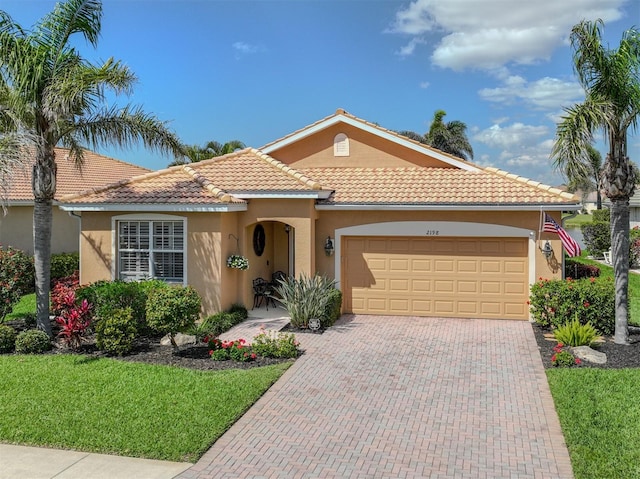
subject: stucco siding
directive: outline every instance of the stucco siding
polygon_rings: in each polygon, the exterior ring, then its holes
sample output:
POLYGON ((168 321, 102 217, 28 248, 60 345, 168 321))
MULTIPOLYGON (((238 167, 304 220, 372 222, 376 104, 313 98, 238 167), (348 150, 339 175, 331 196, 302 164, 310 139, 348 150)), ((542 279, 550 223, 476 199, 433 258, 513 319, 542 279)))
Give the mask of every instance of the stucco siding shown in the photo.
MULTIPOLYGON (((33 255, 33 206, 9 206, 5 217, 0 212, 0 244, 20 249, 33 255)), ((67 212, 61 211, 57 206, 53 206, 51 249, 52 253, 75 252, 79 251, 78 240, 80 229, 79 220, 70 216, 67 212)))
POLYGON ((390 142, 377 136, 347 124, 332 126, 308 138, 282 148, 271 154, 279 160, 299 169, 314 167, 370 167, 374 165, 378 167, 407 167, 417 165, 421 166, 452 167, 440 161, 405 147, 390 142), (349 156, 335 157, 333 151, 334 137, 340 133, 346 134, 349 140, 349 156))

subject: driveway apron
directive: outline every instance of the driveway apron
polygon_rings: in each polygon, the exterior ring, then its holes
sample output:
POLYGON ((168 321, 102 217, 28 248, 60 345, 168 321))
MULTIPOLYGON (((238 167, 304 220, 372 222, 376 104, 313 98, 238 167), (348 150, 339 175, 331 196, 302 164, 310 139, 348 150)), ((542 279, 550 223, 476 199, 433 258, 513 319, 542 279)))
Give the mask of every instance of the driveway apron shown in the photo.
POLYGON ((260 400, 193 466, 177 477, 182 479, 227 478, 538 478, 572 478, 571 465, 531 326, 528 322, 511 321, 347 315, 323 334, 298 334, 304 354, 260 400))

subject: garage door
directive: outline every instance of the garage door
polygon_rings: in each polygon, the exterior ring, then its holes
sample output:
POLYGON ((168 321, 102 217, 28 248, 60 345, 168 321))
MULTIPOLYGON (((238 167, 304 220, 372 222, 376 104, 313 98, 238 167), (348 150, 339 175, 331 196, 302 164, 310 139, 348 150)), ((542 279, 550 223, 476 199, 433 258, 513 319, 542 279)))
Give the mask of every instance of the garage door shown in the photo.
POLYGON ((342 280, 345 311, 354 313, 480 318, 528 319, 528 258, 526 238, 481 238, 343 237, 343 249, 342 280))

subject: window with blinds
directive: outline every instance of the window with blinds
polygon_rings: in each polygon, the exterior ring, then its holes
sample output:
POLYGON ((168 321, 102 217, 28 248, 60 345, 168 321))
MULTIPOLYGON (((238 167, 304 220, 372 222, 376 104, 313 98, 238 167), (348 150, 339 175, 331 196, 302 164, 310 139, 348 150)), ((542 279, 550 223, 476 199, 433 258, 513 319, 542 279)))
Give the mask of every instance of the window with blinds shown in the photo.
POLYGON ((137 221, 118 221, 118 278, 125 280, 136 280, 152 278, 171 282, 182 283, 184 279, 184 221, 137 221))

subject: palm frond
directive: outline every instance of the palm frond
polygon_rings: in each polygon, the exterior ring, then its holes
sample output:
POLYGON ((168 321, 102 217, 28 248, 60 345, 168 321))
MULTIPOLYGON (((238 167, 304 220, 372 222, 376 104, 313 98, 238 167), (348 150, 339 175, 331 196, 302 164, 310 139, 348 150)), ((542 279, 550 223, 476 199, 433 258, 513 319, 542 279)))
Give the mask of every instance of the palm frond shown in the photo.
POLYGON ((45 47, 52 55, 54 62, 63 50, 67 49, 70 36, 76 33, 81 34, 92 46, 96 47, 101 28, 102 4, 101 0, 66 0, 55 5, 54 10, 43 18, 39 24, 35 26, 33 33, 34 40, 45 47))
POLYGON ((154 116, 144 112, 138 107, 127 106, 121 109, 114 107, 100 110, 79 120, 60 136, 63 138, 68 135, 75 137, 79 142, 88 145, 93 149, 108 145, 116 145, 122 148, 129 148, 140 141, 147 148, 162 154, 172 155, 179 159, 185 156, 184 148, 176 135, 168 129, 166 123, 159 120, 154 116))

